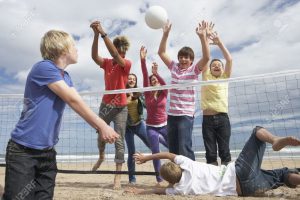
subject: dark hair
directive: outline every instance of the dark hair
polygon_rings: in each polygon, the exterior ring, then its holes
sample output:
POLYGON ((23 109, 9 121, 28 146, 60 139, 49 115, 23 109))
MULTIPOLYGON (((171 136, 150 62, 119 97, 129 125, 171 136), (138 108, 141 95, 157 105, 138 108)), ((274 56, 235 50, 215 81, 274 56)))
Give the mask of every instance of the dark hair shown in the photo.
MULTIPOLYGON (((136 82, 133 88, 137 88, 137 78, 136 74, 132 73, 131 72, 128 76, 132 75, 133 76, 135 77, 136 81, 136 82)), ((140 92, 133 92, 134 96, 138 97, 142 94, 140 92)), ((128 81, 126 84, 126 88, 132 88, 130 87, 129 86, 128 81)), ((127 92, 127 97, 129 95, 127 92)))
POLYGON ((151 83, 151 79, 154 75, 155 78, 157 76, 153 74, 149 76, 149 82, 152 87, 151 83))
MULTIPOLYGON (((151 81, 151 78, 154 77, 158 78, 157 77, 155 74, 153 74, 149 76, 149 82, 152 87, 151 81)), ((162 90, 158 90, 157 93, 157 97, 161 94, 162 90)), ((153 92, 154 92, 154 91, 153 90, 153 92)))
POLYGON ((224 67, 224 66, 223 62, 219 59, 212 59, 210 63, 209 67, 211 70, 211 66, 213 62, 218 61, 222 64, 222 67, 224 67))
POLYGON ((193 63, 194 59, 194 51, 189 47, 185 47, 181 48, 178 52, 177 58, 179 59, 180 56, 188 56, 191 60, 193 63))
MULTIPOLYGON (((136 82, 133 88, 137 88, 137 78, 136 74, 132 73, 131 73, 127 76, 129 77, 131 75, 135 77, 136 81, 136 82)), ((128 82, 126 84, 126 88, 130 88, 128 82)))

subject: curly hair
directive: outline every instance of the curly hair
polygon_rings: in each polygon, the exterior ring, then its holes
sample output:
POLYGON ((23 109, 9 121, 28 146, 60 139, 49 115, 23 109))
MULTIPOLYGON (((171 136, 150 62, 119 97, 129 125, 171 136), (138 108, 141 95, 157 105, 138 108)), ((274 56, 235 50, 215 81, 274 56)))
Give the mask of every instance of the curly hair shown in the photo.
POLYGON ((121 51, 121 52, 126 53, 126 52, 129 48, 130 47, 130 43, 127 37, 123 36, 119 36, 117 37, 113 40, 113 42, 114 46, 121 51))

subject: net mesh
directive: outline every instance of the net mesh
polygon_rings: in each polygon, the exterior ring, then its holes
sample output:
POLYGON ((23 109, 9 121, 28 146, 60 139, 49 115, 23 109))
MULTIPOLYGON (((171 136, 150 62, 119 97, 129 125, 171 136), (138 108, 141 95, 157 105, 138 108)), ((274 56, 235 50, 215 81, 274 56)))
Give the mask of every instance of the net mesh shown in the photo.
MULTIPOLYGON (((232 130, 230 144, 232 159, 235 160, 252 131, 253 128, 257 125, 263 126, 276 135, 281 136, 291 135, 300 138, 300 71, 286 71, 272 74, 243 77, 227 80, 224 82, 229 82, 229 114, 232 130)), ((59 141, 55 148, 57 152, 57 157, 58 169, 76 173, 82 171, 91 171, 93 164, 98 160, 97 135, 95 131, 71 109, 67 106, 63 116, 62 125, 59 137, 59 141)), ((0 97, 0 163, 4 166, 6 148, 11 132, 14 128, 20 116, 23 106, 23 95, 6 95, 2 94, 0 97)), ((193 137, 193 147, 196 156, 196 160, 205 162, 205 152, 202 135, 202 113, 200 105, 201 96, 200 95, 201 86, 209 84, 217 84, 221 81, 217 81, 204 82, 200 81, 181 85, 169 85, 163 86, 159 89, 183 88, 194 86, 196 91, 196 111, 194 120, 193 137)), ((286 166, 288 162, 289 167, 300 167, 300 147, 288 147, 278 152, 272 151, 271 146, 267 145, 264 162, 267 162, 274 168, 286 166)), ((106 145, 106 159, 100 168, 100 172, 115 173, 114 160, 115 149, 113 143, 106 145)), ((82 93, 81 96, 94 112, 97 113, 102 99, 102 94, 96 93, 82 93)), ((151 152, 137 136, 135 139, 136 151, 150 154, 151 152)), ((154 170, 151 164, 145 165, 137 166, 136 172, 153 172, 154 170)), ((139 88, 132 90, 142 92, 148 90, 158 90, 158 88, 139 88)), ((161 144, 161 151, 167 151, 167 149, 161 144)), ((125 91, 111 91, 108 93, 120 93, 125 91)), ((145 109, 144 117, 145 119, 147 114, 145 109)), ((122 169, 126 171, 126 166, 122 169)))

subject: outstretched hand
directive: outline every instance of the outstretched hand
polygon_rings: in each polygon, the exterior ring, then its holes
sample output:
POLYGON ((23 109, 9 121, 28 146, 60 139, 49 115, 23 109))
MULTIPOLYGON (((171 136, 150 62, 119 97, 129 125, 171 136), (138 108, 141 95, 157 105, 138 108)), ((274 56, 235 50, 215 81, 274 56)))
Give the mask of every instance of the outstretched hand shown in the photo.
POLYGON ((141 46, 140 53, 140 59, 145 59, 147 55, 147 48, 146 50, 145 46, 141 46))
POLYGON ((212 42, 209 43, 212 45, 216 45, 220 44, 221 41, 219 37, 217 32, 216 31, 214 32, 209 36, 211 37, 209 37, 212 42))
POLYGON ((167 23, 163 26, 163 33, 165 34, 169 34, 169 33, 171 29, 172 25, 168 19, 167 23))
POLYGON ((139 153, 135 153, 133 156, 133 158, 134 158, 136 163, 138 164, 142 164, 146 162, 145 156, 142 154, 138 152, 139 153))
POLYGON ((196 34, 200 37, 206 37, 207 35, 208 28, 208 24, 207 22, 203 20, 200 24, 199 22, 197 29, 196 27, 196 34))
POLYGON ((129 187, 131 188, 126 188, 124 191, 125 195, 127 193, 131 194, 129 193, 134 194, 139 194, 143 192, 145 190, 143 189, 136 188, 134 187, 129 187))
POLYGON ((158 64, 155 62, 153 62, 152 67, 152 72, 155 76, 156 75, 158 74, 157 70, 158 72, 158 64))
POLYGON ((211 22, 208 24, 207 31, 207 36, 209 39, 214 32, 215 32, 214 29, 213 30, 215 24, 211 22))

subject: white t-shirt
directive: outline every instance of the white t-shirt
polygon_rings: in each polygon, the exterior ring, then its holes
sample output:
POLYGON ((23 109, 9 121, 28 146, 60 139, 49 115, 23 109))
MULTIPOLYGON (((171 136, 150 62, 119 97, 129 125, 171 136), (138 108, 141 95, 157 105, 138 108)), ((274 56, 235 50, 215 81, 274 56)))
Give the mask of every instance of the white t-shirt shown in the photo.
POLYGON ((179 183, 174 184, 173 188, 166 188, 166 195, 173 195, 177 194, 182 195, 198 195, 211 194, 217 196, 237 196, 236 187, 236 182, 235 163, 233 162, 227 165, 216 166, 209 164, 194 161, 184 156, 179 155, 175 157, 174 162, 180 166, 183 170, 181 179, 180 179, 179 183))

